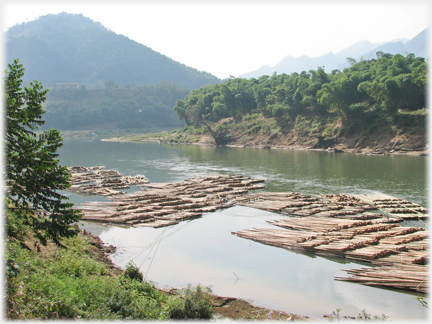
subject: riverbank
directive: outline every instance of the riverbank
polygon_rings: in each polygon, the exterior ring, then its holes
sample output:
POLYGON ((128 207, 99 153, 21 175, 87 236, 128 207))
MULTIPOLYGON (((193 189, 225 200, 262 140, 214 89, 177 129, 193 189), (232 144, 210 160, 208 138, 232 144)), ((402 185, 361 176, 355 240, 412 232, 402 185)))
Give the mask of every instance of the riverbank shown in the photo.
MULTIPOLYGON (((394 149, 386 150, 382 144, 381 145, 369 146, 365 148, 352 148, 345 144, 338 144, 332 147, 324 148, 316 148, 306 145, 285 145, 282 143, 277 143, 273 145, 265 144, 255 140, 251 140, 244 144, 236 141, 224 146, 229 147, 240 148, 263 149, 288 150, 298 150, 325 151, 335 153, 350 153, 366 155, 403 155, 426 156, 430 154, 428 149, 423 150, 409 149, 413 146, 411 145, 406 148, 397 150, 394 149)), ((163 145, 191 145, 216 146, 214 140, 208 135, 200 135, 196 141, 175 141, 165 138, 163 133, 157 138, 153 138, 147 134, 145 135, 129 135, 118 137, 100 139, 103 141, 118 142, 151 142, 163 145)))
POLYGON ((379 123, 351 123, 339 117, 318 117, 298 118, 289 122, 273 118, 267 118, 260 114, 252 114, 236 118, 226 118, 212 124, 207 127, 196 125, 173 130, 115 130, 104 130, 64 132, 65 138, 82 137, 107 141, 128 142, 155 142, 161 144, 172 144, 216 145, 216 141, 230 147, 299 150, 313 150, 335 152, 346 152, 360 154, 373 154, 382 155, 393 154, 428 155, 429 147, 427 142, 426 115, 404 115, 403 121, 397 124, 379 123))

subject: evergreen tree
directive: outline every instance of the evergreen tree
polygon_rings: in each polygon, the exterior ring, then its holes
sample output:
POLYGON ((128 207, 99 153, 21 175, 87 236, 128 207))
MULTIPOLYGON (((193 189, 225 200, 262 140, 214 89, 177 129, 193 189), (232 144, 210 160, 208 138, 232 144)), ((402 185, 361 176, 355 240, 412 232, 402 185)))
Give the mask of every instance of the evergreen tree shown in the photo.
POLYGON ((8 64, 9 69, 5 74, 4 82, 6 114, 5 155, 6 182, 7 186, 6 193, 7 197, 12 203, 7 207, 22 210, 23 223, 31 226, 34 230, 38 239, 44 244, 50 239, 60 246, 60 237, 69 237, 75 235, 78 230, 73 224, 81 218, 79 211, 72 209, 73 204, 64 202, 68 198, 62 195, 58 191, 69 187, 67 168, 58 165, 56 150, 63 145, 59 130, 51 129, 36 136, 35 131, 45 122, 41 119, 44 112, 42 105, 46 98, 47 90, 43 90, 42 84, 36 81, 30 83, 29 87, 22 87, 22 78, 24 74, 24 69, 17 59, 12 64, 8 64))

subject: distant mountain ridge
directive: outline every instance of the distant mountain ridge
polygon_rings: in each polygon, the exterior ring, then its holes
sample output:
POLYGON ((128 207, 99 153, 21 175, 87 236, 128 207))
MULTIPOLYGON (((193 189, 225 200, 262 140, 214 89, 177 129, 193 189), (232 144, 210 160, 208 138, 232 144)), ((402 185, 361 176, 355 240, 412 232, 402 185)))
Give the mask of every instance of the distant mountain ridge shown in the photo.
POLYGON ((268 65, 263 66, 256 70, 241 75, 238 77, 248 79, 253 78, 257 78, 263 75, 271 75, 275 72, 278 74, 289 74, 295 72, 299 73, 303 71, 315 70, 319 67, 324 67, 328 74, 335 69, 341 70, 349 66, 345 58, 350 57, 359 61, 363 56, 363 59, 368 59, 376 58, 376 52, 381 51, 385 53, 396 54, 398 53, 404 55, 407 53, 413 53, 418 57, 427 57, 427 28, 415 37, 405 42, 402 40, 384 43, 372 43, 366 40, 360 41, 341 51, 335 54, 331 52, 318 57, 311 58, 305 55, 295 58, 289 55, 283 58, 279 63, 272 67, 268 65))
POLYGON ((85 17, 81 14, 71 14, 63 12, 59 14, 52 14, 40 17, 33 21, 13 26, 5 34, 6 62, 10 63, 17 57, 26 69, 24 82, 38 80, 47 88, 53 87, 58 83, 74 83, 85 84, 89 89, 96 88, 103 88, 106 82, 110 80, 119 85, 154 85, 162 81, 175 84, 186 89, 193 89, 210 84, 218 83, 222 81, 209 73, 200 71, 175 61, 157 52, 122 35, 117 34, 109 30, 99 23, 85 17))

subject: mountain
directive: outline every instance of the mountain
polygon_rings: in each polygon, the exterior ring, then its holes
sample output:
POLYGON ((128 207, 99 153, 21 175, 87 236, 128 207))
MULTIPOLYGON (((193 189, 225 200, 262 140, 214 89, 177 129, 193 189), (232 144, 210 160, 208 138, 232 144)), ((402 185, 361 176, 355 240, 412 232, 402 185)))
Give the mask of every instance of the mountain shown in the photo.
POLYGON ((406 42, 401 41, 397 41, 386 43, 363 55, 365 59, 369 59, 376 58, 376 52, 381 51, 385 53, 395 54, 399 54, 406 55, 404 54, 414 53, 418 57, 423 57, 425 58, 429 55, 427 54, 428 30, 426 29, 420 33, 410 40, 406 42))
POLYGON ((337 53, 328 53, 318 57, 311 58, 305 55, 295 58, 289 55, 283 58, 280 63, 272 67, 266 65, 254 71, 243 74, 239 78, 257 78, 263 75, 271 75, 275 72, 278 74, 289 74, 295 72, 299 73, 303 71, 315 70, 319 67, 324 67, 328 73, 335 69, 341 70, 349 66, 345 58, 350 57, 359 61, 363 56, 363 59, 369 59, 376 58, 376 52, 381 51, 385 53, 395 54, 399 53, 404 55, 407 53, 413 53, 417 56, 423 57, 427 57, 427 28, 409 41, 404 40, 400 40, 384 43, 372 43, 366 40, 360 41, 345 49, 337 53))
POLYGON ((117 34, 109 30, 99 23, 85 17, 81 14, 62 13, 42 16, 35 20, 13 26, 5 34, 5 56, 9 64, 17 57, 26 70, 23 82, 35 80, 41 81, 45 88, 55 87, 56 83, 72 83, 85 84, 88 89, 103 88, 106 82, 110 80, 119 85, 154 85, 162 81, 175 84, 183 88, 192 89, 202 86, 222 82, 217 78, 209 73, 200 71, 175 61, 157 52, 122 35, 117 34))

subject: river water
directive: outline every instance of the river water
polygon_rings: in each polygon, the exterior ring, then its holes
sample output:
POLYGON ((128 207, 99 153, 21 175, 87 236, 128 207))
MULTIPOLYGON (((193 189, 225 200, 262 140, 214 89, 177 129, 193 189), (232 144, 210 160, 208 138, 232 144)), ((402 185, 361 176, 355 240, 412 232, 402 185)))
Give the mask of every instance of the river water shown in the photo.
MULTIPOLYGON (((148 280, 155 282, 160 287, 184 287, 188 284, 210 286, 215 294, 246 299, 256 305, 308 316, 317 320, 323 319, 323 315, 341 308, 341 314, 355 316, 363 310, 373 315, 385 314, 392 320, 423 320, 427 318, 427 310, 415 299, 416 295, 393 290, 374 288, 347 282, 337 281, 333 278, 347 276, 343 269, 363 268, 370 265, 348 262, 344 259, 317 257, 311 254, 300 254, 274 247, 264 245, 234 236, 231 232, 249 228, 274 227, 266 222, 287 217, 279 214, 239 206, 206 214, 200 218, 164 228, 129 228, 84 222, 80 225, 106 242, 117 247, 117 252, 111 259, 122 268, 131 260, 139 267, 148 280)), ((334 193, 367 194, 376 191, 415 202, 427 207, 426 176, 427 157, 409 156, 368 156, 343 153, 285 150, 251 149, 187 145, 160 145, 152 143, 124 143, 69 139, 64 141, 64 145, 60 150, 60 164, 67 166, 79 165, 88 166, 104 165, 106 169, 115 169, 123 175, 144 175, 152 182, 179 182, 186 179, 207 174, 234 174, 255 177, 265 177, 268 191, 292 191, 313 195, 334 193)), ((86 197, 68 194, 72 202, 107 199, 102 197, 86 197)))

